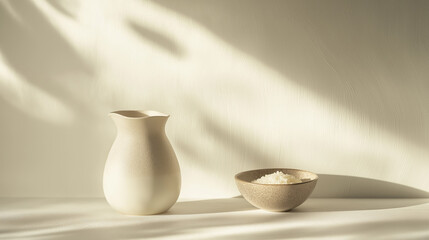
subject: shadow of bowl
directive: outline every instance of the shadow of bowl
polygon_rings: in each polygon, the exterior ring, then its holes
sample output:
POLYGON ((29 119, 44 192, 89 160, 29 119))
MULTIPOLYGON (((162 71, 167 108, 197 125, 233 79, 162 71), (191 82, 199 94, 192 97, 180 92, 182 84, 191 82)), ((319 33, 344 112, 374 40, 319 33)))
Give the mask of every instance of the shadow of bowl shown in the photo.
POLYGON ((298 208, 291 210, 296 213, 317 212, 330 212, 353 211, 360 211, 373 210, 390 209, 410 207, 429 203, 429 199, 421 198, 414 198, 410 199, 400 198, 393 199, 373 198, 310 198, 303 204, 298 208))
POLYGON ((319 178, 317 187, 311 195, 311 197, 322 198, 429 198, 429 193, 423 190, 408 186, 396 183, 375 179, 352 176, 327 174, 318 174, 319 178))

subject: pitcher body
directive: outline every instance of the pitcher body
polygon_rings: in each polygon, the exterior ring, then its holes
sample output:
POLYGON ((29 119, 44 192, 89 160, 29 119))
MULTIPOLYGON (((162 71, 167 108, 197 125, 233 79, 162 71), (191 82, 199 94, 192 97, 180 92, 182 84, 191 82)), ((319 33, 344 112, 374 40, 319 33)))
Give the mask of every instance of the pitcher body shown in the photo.
POLYGON ((134 215, 140 215, 155 214, 167 211, 177 200, 180 193, 181 181, 180 168, 174 151, 165 133, 165 125, 169 116, 155 111, 117 111, 110 114, 117 127, 117 135, 108 156, 105 167, 103 179, 103 188, 106 199, 111 206, 116 210, 122 213, 134 215))

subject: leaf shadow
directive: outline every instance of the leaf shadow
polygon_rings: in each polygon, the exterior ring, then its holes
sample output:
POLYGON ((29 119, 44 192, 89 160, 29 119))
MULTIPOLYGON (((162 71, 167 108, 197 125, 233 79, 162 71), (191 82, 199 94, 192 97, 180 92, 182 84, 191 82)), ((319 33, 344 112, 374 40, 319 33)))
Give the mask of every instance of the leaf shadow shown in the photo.
POLYGON ((156 46, 160 49, 169 53, 177 57, 184 55, 184 51, 183 50, 178 44, 168 37, 159 32, 149 28, 140 24, 135 21, 129 20, 128 23, 129 28, 139 37, 144 40, 150 42, 156 46))

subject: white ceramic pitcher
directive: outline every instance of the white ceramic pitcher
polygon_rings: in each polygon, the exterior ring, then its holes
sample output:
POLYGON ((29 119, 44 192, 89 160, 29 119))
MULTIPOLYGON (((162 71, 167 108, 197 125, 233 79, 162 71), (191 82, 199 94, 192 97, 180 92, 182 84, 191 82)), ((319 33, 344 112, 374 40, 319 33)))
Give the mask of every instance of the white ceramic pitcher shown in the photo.
POLYGON ((115 111, 110 114, 117 128, 117 136, 112 146, 106 162, 103 179, 103 188, 106 199, 111 206, 116 210, 124 214, 139 215, 155 214, 165 212, 176 202, 180 192, 181 182, 181 177, 179 165, 174 151, 165 133, 165 125, 169 115, 154 111, 127 111, 115 111))

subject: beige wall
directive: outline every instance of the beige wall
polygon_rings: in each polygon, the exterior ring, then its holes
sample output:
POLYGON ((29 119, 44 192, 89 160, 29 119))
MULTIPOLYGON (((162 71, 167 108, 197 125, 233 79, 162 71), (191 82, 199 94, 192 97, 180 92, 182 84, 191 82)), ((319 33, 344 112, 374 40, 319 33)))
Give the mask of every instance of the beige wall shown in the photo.
POLYGON ((101 180, 105 159, 115 135, 115 128, 106 113, 119 109, 152 109, 171 114, 167 127, 167 133, 179 158, 183 176, 182 197, 226 197, 238 194, 233 181, 234 174, 243 170, 266 167, 286 167, 307 169, 323 175, 314 196, 418 196, 429 190, 429 1, 214 1, 10 1, 0 0, 0 196, 58 196, 62 197, 102 196, 101 180))

